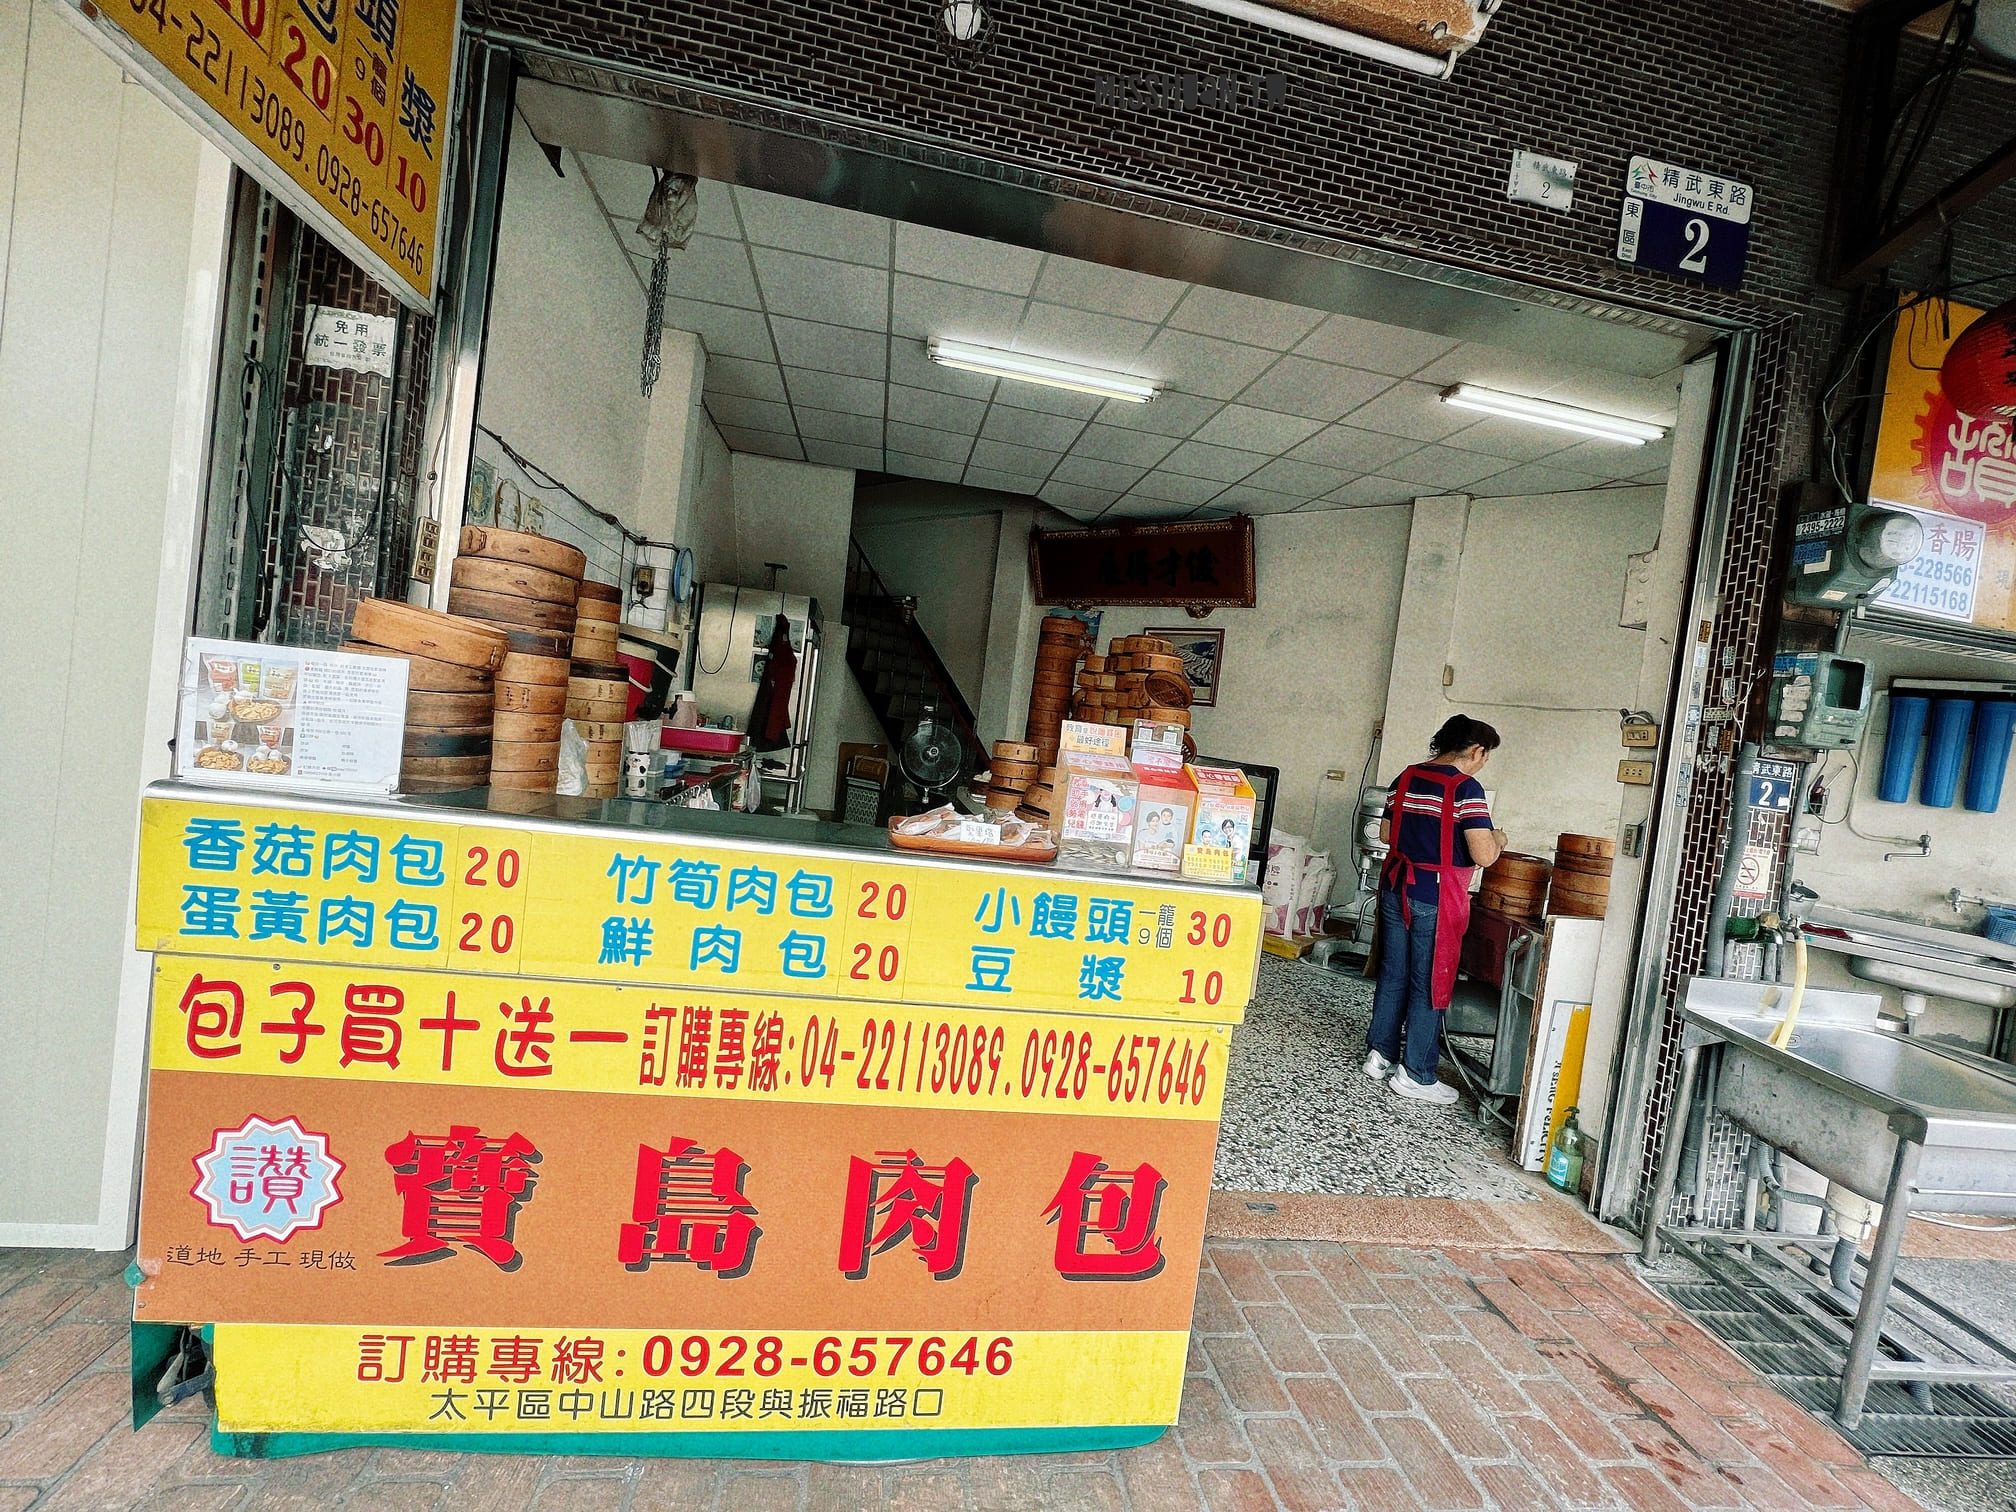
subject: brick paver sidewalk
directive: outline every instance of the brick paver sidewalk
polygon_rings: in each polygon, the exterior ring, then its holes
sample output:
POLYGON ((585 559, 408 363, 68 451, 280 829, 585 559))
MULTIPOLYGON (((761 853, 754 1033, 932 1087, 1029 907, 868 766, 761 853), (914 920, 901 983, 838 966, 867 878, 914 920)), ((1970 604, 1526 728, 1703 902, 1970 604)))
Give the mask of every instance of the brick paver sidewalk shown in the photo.
POLYGON ((1335 1244, 1210 1242, 1198 1294, 1188 1380, 1177 1430, 1128 1453, 1021 1457, 889 1467, 472 1456, 377 1449, 262 1463, 220 1459, 209 1453, 201 1404, 187 1404, 136 1435, 127 1430, 124 1257, 61 1252, 0 1251, 0 1511, 301 1512, 664 1512, 715 1507, 735 1512, 807 1509, 1113 1509, 1118 1512, 1506 1509, 1855 1509, 1916 1512, 1916 1504, 1867 1467, 1841 1438, 1761 1383, 1747 1367, 1637 1281, 1620 1260, 1562 1255, 1385 1250, 1335 1244))

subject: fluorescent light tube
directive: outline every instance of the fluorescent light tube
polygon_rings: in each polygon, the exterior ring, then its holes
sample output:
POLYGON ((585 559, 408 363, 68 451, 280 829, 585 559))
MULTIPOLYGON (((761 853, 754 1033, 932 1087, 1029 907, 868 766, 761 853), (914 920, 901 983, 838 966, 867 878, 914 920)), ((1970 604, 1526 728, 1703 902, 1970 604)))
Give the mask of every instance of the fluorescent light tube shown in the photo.
POLYGON ((1451 406, 1635 447, 1665 437, 1666 429, 1662 426, 1608 413, 1537 398, 1501 392, 1462 382, 1442 391, 1441 401, 1451 406))
POLYGON ((951 368, 1142 404, 1154 398, 1157 391, 1152 381, 1121 373, 1101 370, 1039 356, 993 349, 950 340, 933 340, 928 347, 931 361, 951 368))

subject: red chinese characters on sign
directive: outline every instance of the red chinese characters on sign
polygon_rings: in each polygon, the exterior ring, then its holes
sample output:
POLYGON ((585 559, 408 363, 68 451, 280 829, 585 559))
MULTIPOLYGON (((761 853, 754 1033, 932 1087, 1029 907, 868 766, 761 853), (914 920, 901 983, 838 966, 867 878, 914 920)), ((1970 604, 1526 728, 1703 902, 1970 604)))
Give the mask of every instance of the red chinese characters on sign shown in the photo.
POLYGON ((380 1063, 397 1070, 402 1034, 399 1018, 404 1006, 404 990, 388 985, 352 984, 345 989, 345 1013, 339 1032, 340 1067, 347 1069, 353 1062, 380 1063))
POLYGON ((719 1279, 733 1279, 749 1272, 761 1232, 755 1221, 757 1210, 742 1190, 748 1167, 733 1150, 703 1151, 695 1142, 674 1137, 663 1150, 641 1144, 638 1150, 632 1221, 620 1226, 618 1257, 626 1267, 643 1268, 658 1260, 685 1262, 712 1271, 719 1279))
POLYGON ((1055 1262, 1059 1274, 1068 1280, 1145 1280, 1159 1273, 1165 1262, 1154 1227, 1167 1182, 1153 1166, 1143 1163, 1131 1172, 1113 1171, 1099 1156, 1081 1151, 1074 1153, 1070 1168, 1044 1215, 1057 1223, 1055 1262))
POLYGON ((286 1020, 264 1022, 259 1026, 262 1034, 290 1037, 294 1043, 278 1052, 281 1065, 295 1065, 302 1059, 309 1039, 326 1034, 325 1026, 311 1022, 315 1001, 314 989, 305 982, 290 981, 273 984, 268 990, 270 998, 293 997, 297 999, 286 1020))
POLYGON ((236 981, 203 978, 200 973, 193 976, 178 1005, 185 1018, 185 1043, 190 1055, 204 1059, 222 1059, 238 1055, 243 1047, 238 1042, 244 1016, 244 993, 236 981))
POLYGON ((395 1187, 404 1201, 401 1226, 406 1242, 379 1255, 390 1263, 423 1263, 450 1255, 458 1245, 474 1251, 508 1272, 523 1263, 513 1239, 517 1210, 530 1196, 538 1149, 515 1131, 501 1140, 489 1137, 473 1126, 453 1125, 446 1137, 411 1134, 389 1147, 385 1155, 395 1172, 395 1187))
POLYGON ((494 1064, 499 1073, 511 1078, 529 1078, 550 1075, 552 1068, 548 1047, 557 1037, 543 1026, 554 1021, 549 998, 542 997, 536 1007, 529 996, 523 996, 516 1010, 508 1001, 499 1003, 499 1011, 508 1024, 497 1031, 494 1052, 494 1064))
POLYGON ((850 1281, 866 1277, 872 1258, 907 1240, 934 1280, 956 1279, 964 1265, 969 1198, 978 1178, 967 1163, 956 1157, 942 1166, 927 1166, 915 1151, 878 1152, 873 1162, 852 1157, 839 1252, 839 1269, 850 1281))

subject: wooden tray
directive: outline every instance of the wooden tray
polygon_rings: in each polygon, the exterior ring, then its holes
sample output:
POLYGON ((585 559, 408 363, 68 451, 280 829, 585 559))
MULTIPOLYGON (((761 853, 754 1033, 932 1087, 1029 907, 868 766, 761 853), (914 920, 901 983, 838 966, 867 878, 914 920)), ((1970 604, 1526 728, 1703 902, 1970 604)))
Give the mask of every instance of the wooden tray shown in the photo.
POLYGON ((1036 865, 1054 863, 1058 853, 1056 845, 1011 847, 899 834, 896 827, 904 816, 892 816, 889 822, 889 839, 896 848, 915 852, 1036 865))

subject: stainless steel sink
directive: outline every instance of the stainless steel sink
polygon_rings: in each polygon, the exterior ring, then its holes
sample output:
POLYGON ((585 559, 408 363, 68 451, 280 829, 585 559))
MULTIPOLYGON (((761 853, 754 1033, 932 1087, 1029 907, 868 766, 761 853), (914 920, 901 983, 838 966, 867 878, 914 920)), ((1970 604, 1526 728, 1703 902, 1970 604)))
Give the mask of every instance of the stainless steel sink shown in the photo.
POLYGON ((1917 1017, 1929 997, 1947 998, 2004 1011, 2016 1006, 2016 947, 1981 936, 1902 921, 1860 911, 1818 905, 1813 909, 1807 938, 1811 947, 1845 955, 1849 971, 1858 978, 1902 991, 1907 1019, 1917 1017))
POLYGON ((1749 1133, 1884 1209, 1858 1300, 1846 1290, 1852 1250, 1835 1255, 1834 1295, 1856 1305, 1847 1345, 1838 1418, 1845 1428, 1857 1425, 1871 1378, 1918 1383, 1934 1380, 2016 1380, 2016 1354, 1969 1325, 1960 1325, 1995 1357, 1916 1361, 1907 1349, 1876 1359, 1903 1234, 1911 1211, 2016 1216, 2016 1068, 1934 1042, 1879 1029, 1876 994, 1810 989, 1788 1045, 1769 1043, 1783 1018, 1789 987, 1702 978, 1690 983, 1684 1005, 1683 1066, 1645 1236, 1645 1257, 1655 1259, 1663 1236, 1696 1246, 1770 1246, 1776 1239, 1745 1230, 1677 1229, 1663 1222, 1677 1181, 1680 1145, 1704 1052, 1716 1049, 1716 1107, 1749 1133))

